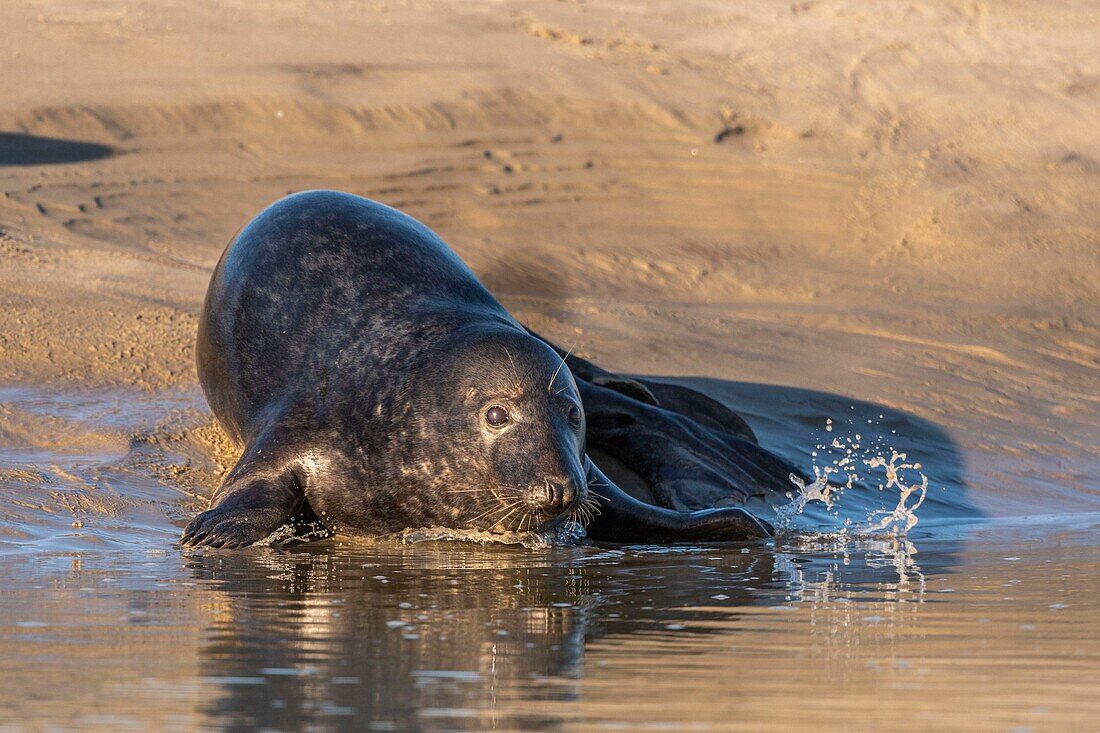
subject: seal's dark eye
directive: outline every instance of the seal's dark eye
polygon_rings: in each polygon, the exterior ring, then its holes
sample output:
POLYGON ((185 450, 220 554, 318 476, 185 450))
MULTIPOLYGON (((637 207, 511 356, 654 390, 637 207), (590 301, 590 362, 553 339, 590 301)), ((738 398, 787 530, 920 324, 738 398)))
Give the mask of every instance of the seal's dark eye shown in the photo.
POLYGON ((485 419, 488 424, 493 427, 501 427, 509 421, 509 416, 506 410, 502 407, 498 405, 492 405, 485 413, 485 419))
POLYGON ((581 423, 582 417, 581 409, 576 404, 572 404, 568 410, 567 417, 571 425, 575 428, 579 428, 581 423))

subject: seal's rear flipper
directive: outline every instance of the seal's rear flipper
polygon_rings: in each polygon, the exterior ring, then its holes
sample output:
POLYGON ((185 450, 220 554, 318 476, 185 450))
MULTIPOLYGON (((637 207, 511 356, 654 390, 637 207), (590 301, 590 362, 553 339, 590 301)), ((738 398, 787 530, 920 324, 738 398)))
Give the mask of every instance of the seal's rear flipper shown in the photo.
POLYGON ((595 385, 611 389, 641 402, 655 406, 660 406, 661 404, 648 386, 642 381, 611 374, 593 376, 589 381, 595 385))
POLYGON ((713 398, 683 386, 655 381, 622 377, 546 342, 559 354, 576 379, 586 416, 586 439, 588 447, 614 458, 643 480, 657 505, 676 510, 693 510, 745 502, 751 498, 768 499, 784 495, 791 489, 790 474, 809 480, 805 474, 784 459, 759 446, 756 436, 741 416, 713 398))
POLYGON ((305 500, 305 494, 292 462, 276 460, 277 452, 253 449, 243 456, 211 499, 211 508, 194 518, 185 529, 180 539, 181 545, 233 548, 245 547, 265 538, 290 520, 301 508, 305 500))
POLYGON ((677 413, 712 428, 729 432, 735 436, 754 443, 759 442, 748 424, 741 416, 718 401, 700 392, 684 386, 651 380, 628 377, 610 372, 583 358, 561 349, 529 329, 525 329, 533 336, 545 342, 560 355, 578 382, 585 382, 612 390, 637 401, 677 413))
POLYGON ((789 475, 802 475, 793 465, 738 434, 694 419, 690 416, 634 400, 618 392, 588 382, 578 381, 586 415, 588 447, 610 455, 641 477, 658 505, 675 510, 693 510, 744 502, 751 498, 764 498, 777 493, 782 496, 790 489, 789 475))
POLYGON ((592 540, 622 543, 647 543, 734 541, 764 538, 774 535, 774 528, 738 506, 685 512, 671 510, 645 503, 628 495, 608 479, 592 462, 588 461, 588 478, 591 492, 599 499, 599 512, 586 527, 587 534, 592 540))
POLYGON ((690 388, 674 384, 639 379, 634 380, 647 388, 652 395, 658 400, 655 404, 667 410, 690 418, 711 429, 728 432, 733 436, 755 444, 760 442, 744 418, 718 401, 702 393, 690 388))

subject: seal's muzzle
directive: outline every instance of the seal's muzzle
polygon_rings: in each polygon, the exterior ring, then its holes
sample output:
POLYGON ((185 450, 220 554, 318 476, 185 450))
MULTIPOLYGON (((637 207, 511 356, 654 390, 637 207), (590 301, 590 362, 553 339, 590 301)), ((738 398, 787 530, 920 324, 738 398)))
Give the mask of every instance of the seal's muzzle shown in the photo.
POLYGON ((548 480, 542 489, 535 492, 534 498, 540 510, 554 514, 562 514, 573 508, 583 497, 573 481, 569 479, 559 480, 548 480))

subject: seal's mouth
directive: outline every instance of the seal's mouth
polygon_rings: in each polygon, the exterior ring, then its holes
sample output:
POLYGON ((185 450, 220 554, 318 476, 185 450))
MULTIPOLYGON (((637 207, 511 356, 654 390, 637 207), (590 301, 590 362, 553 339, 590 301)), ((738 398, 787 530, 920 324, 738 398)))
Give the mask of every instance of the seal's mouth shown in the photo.
POLYGON ((550 529, 567 520, 571 520, 586 526, 599 512, 599 503, 586 484, 577 484, 570 482, 554 482, 546 480, 541 492, 533 492, 532 503, 535 514, 541 518, 539 530, 544 531, 550 529))
POLYGON ((546 480, 543 485, 524 492, 522 497, 502 495, 499 491, 491 491, 497 505, 495 509, 484 513, 485 517, 476 517, 469 522, 493 533, 542 532, 552 529, 568 519, 585 525, 598 513, 598 503, 585 486, 578 491, 569 483, 556 483, 546 480))
POLYGON ((542 483, 524 487, 492 482, 478 489, 460 489, 453 492, 462 495, 459 505, 465 510, 454 515, 455 520, 464 521, 466 526, 494 533, 546 532, 569 519, 585 526, 599 511, 598 497, 585 482, 566 478, 557 479, 543 478, 542 483))

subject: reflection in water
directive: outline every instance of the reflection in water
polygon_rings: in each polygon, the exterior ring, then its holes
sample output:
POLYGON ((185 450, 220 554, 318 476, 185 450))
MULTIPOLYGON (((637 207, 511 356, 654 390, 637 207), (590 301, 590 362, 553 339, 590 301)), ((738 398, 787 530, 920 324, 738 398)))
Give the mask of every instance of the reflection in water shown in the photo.
MULTIPOLYGON (((212 625, 209 644, 202 652, 204 674, 216 678, 265 682, 258 684, 226 684, 224 695, 211 702, 209 711, 224 727, 250 730, 257 726, 299 730, 308 723, 335 717, 394 724, 397 729, 409 729, 414 718, 456 720, 484 714, 473 703, 488 701, 491 714, 497 688, 532 678, 575 678, 583 652, 587 613, 600 600, 588 587, 584 573, 562 572, 554 566, 558 553, 532 553, 496 547, 494 551, 448 546, 437 548, 425 544, 334 554, 328 549, 250 557, 190 557, 187 563, 197 578, 216 582, 222 611, 212 625)), ((521 721, 524 727, 541 727, 544 721, 534 718, 521 721)), ((548 687, 546 695, 569 694, 568 688, 548 687)))
POLYGON ((551 728, 553 720, 515 710, 500 712, 501 695, 544 701, 577 698, 577 690, 568 681, 582 676, 585 642, 593 637, 657 629, 684 616, 669 610, 708 602, 715 588, 724 589, 729 606, 753 603, 753 595, 740 588, 739 580, 749 576, 770 577, 766 556, 738 553, 680 568, 681 557, 641 555, 620 570, 628 551, 559 548, 540 552, 422 543, 414 546, 382 547, 346 556, 312 552, 266 556, 262 574, 246 559, 192 557, 189 564, 197 577, 218 579, 226 610, 203 657, 211 676, 267 679, 267 685, 226 685, 226 694, 210 708, 223 725, 296 727, 335 715, 393 724, 398 729, 452 725, 474 717, 484 722, 503 715, 510 725, 531 729, 551 728), (707 583, 686 582, 692 574, 707 583))
POLYGON ((923 595, 923 573, 911 559, 916 551, 909 542, 807 543, 778 552, 759 547, 648 549, 549 548, 544 550, 469 546, 456 543, 378 544, 334 550, 327 542, 264 555, 192 554, 185 560, 192 575, 216 589, 207 643, 201 651, 201 675, 224 683, 206 707, 218 725, 229 729, 343 727, 353 721, 401 730, 494 726, 545 729, 558 727, 558 715, 528 712, 582 696, 576 682, 584 676, 586 646, 599 640, 673 633, 713 637, 719 647, 728 633, 714 627, 743 617, 747 609, 875 598, 881 601, 919 600, 923 595))
POLYGON ((1093 641, 1100 571, 1088 518, 1070 529, 997 528, 967 539, 857 540, 786 537, 777 547, 759 544, 661 548, 556 547, 539 549, 446 542, 347 544, 329 540, 295 548, 180 553, 169 547, 132 551, 32 556, 0 566, 0 712, 30 729, 267 730, 521 730, 817 728, 880 729, 896 726, 898 712, 936 728, 964 728, 974 716, 1001 730, 1021 726, 1067 728, 1089 714, 1086 690, 1100 681, 1100 658, 1093 641))
POLYGON ((883 599, 900 603, 923 603, 926 591, 925 574, 915 560, 917 549, 914 543, 903 537, 854 540, 842 535, 798 538, 796 545, 800 554, 796 555, 781 551, 776 553, 776 567, 781 576, 786 576, 791 601, 830 602, 847 602, 852 600, 848 594, 860 585, 852 576, 857 576, 865 583, 867 578, 880 577, 878 571, 884 571, 878 583, 883 599), (808 556, 821 558, 818 563, 806 559, 808 556), (853 561, 858 565, 853 572, 853 561))

